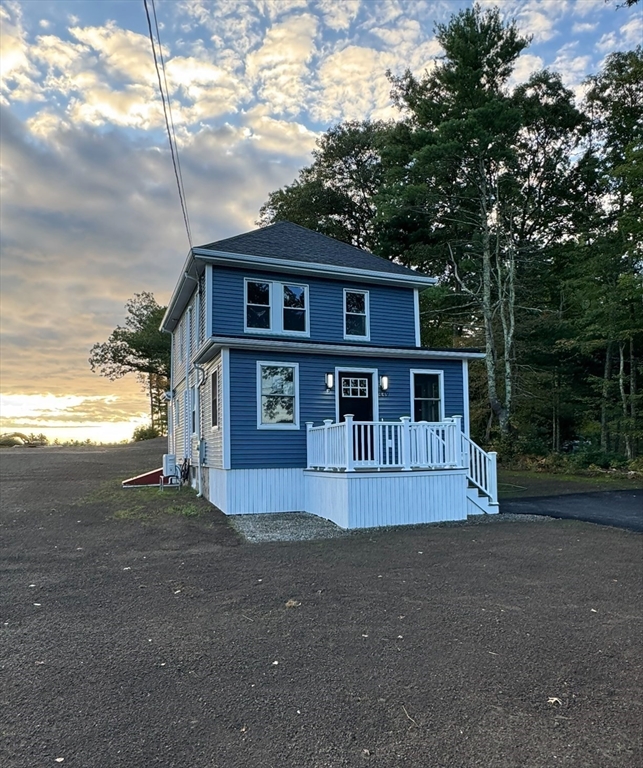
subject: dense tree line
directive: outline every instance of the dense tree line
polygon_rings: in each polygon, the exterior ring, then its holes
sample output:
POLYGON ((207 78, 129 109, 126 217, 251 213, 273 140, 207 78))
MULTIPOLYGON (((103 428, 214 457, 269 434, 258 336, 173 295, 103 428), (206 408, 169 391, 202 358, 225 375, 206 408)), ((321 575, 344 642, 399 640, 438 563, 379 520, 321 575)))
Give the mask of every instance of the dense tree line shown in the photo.
POLYGON ((419 79, 409 71, 389 79, 400 118, 392 122, 349 122, 333 127, 320 138, 312 162, 292 184, 270 194, 260 213, 260 225, 288 219, 440 278, 440 285, 422 294, 422 342, 430 346, 480 346, 486 350, 485 365, 473 372, 473 419, 478 438, 499 443, 507 450, 542 453, 580 447, 605 462, 609 457, 633 460, 643 449, 640 384, 643 371, 643 49, 608 55, 600 72, 589 79, 583 103, 577 103, 557 72, 539 70, 520 86, 509 86, 517 58, 530 43, 512 22, 504 24, 497 9, 485 11, 477 6, 460 12, 435 30, 445 55, 419 79))

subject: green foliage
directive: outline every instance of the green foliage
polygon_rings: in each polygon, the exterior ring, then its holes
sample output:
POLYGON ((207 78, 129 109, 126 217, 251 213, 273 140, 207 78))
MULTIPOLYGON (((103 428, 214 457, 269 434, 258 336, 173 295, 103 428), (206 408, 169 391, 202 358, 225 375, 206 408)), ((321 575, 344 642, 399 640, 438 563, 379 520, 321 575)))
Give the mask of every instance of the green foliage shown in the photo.
POLYGON ((512 89, 509 84, 517 58, 530 43, 513 22, 503 23, 498 9, 484 10, 478 5, 460 12, 435 30, 445 56, 419 79, 409 71, 389 78, 402 119, 390 124, 349 123, 332 128, 319 142, 313 164, 290 186, 272 193, 261 211, 263 225, 284 217, 437 277, 440 285, 421 294, 422 344, 432 347, 481 347, 487 350, 486 364, 470 366, 472 434, 482 443, 494 442, 506 456, 551 454, 568 467, 614 467, 638 456, 643 445, 643 231, 643 49, 609 54, 600 72, 588 80, 585 102, 577 104, 558 73, 546 70, 534 73, 527 82, 512 89))
POLYGON ((371 251, 376 250, 376 235, 374 225, 375 206, 374 199, 381 183, 380 147, 384 142, 388 127, 384 122, 348 122, 331 128, 318 140, 312 165, 303 169, 293 184, 271 193, 266 203, 261 207, 259 225, 264 226, 280 221, 289 221, 320 232, 334 238, 371 251))
POLYGON ((167 427, 167 406, 162 394, 168 389, 171 363, 171 336, 159 330, 166 308, 158 305, 152 293, 142 292, 127 301, 125 306, 127 313, 124 326, 117 326, 106 342, 94 344, 90 352, 89 361, 92 371, 97 372, 113 381, 130 373, 137 374, 142 385, 149 395, 152 426, 164 433, 167 427))
POLYGON ((107 342, 97 343, 92 347, 89 360, 91 369, 112 380, 118 379, 129 373, 151 374, 168 378, 170 371, 171 339, 169 335, 161 332, 159 327, 165 312, 165 307, 159 306, 151 293, 143 291, 127 301, 125 306, 127 313, 124 326, 117 326, 110 336, 107 342))
POLYGON ((160 430, 156 427, 150 424, 151 425, 142 425, 134 429, 132 440, 136 442, 157 438, 161 436, 160 430))

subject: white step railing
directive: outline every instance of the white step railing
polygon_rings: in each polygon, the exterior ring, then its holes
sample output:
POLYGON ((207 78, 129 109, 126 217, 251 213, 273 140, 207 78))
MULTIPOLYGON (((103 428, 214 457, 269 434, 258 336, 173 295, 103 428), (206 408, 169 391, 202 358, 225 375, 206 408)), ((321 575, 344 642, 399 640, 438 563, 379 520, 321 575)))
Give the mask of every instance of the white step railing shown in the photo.
POLYGON ((345 415, 345 422, 333 423, 331 419, 324 420, 323 426, 314 427, 312 422, 307 422, 307 468, 318 470, 336 470, 353 471, 357 469, 386 470, 396 470, 466 468, 468 480, 494 503, 497 503, 496 454, 485 452, 463 433, 461 427, 461 417, 457 416, 439 423, 411 422, 409 417, 401 417, 399 422, 356 422, 351 415, 345 415))
POLYGON ((497 490, 497 452, 491 452, 487 453, 462 432, 461 438, 463 459, 464 466, 468 469, 467 478, 476 488, 488 497, 495 505, 498 501, 497 490))

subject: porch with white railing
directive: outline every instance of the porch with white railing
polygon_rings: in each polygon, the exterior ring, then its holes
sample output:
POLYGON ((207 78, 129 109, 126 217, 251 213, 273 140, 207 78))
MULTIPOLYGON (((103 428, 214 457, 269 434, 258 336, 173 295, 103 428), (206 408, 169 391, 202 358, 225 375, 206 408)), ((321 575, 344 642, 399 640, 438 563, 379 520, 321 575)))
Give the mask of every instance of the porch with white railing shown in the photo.
POLYGON ((457 416, 439 423, 411 422, 409 417, 401 417, 399 422, 356 422, 351 415, 347 415, 344 422, 335 423, 329 418, 320 426, 313 426, 312 422, 307 422, 307 470, 355 472, 361 470, 377 471, 386 470, 401 471, 466 469, 468 483, 493 504, 497 502, 496 454, 486 452, 462 432, 461 417, 457 416))

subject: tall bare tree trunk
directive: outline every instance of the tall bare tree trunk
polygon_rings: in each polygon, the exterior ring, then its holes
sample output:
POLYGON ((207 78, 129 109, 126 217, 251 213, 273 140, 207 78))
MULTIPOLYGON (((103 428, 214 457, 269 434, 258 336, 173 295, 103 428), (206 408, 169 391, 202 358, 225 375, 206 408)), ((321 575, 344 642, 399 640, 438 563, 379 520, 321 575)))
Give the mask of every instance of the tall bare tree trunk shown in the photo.
POLYGON ((500 237, 497 238, 496 255, 496 269, 498 289, 498 297, 501 321, 503 332, 504 364, 504 406, 506 425, 503 434, 507 435, 509 430, 512 406, 513 392, 513 349, 515 329, 515 248, 511 231, 508 238, 507 259, 507 264, 503 271, 502 258, 500 250, 500 237), (506 270, 506 276, 502 272, 506 270))
POLYGON ((489 228, 489 220, 484 162, 480 160, 479 179, 480 207, 483 269, 482 276, 482 307, 485 332, 485 361, 487 376, 489 403, 492 411, 497 418, 500 426, 501 436, 505 437, 508 433, 508 414, 498 395, 497 386, 497 354, 493 326, 492 268, 491 239, 489 228))
POLYGON ((612 352, 612 342, 609 340, 606 350, 602 390, 601 407, 601 450, 605 453, 609 451, 608 411, 609 401, 609 383, 611 376, 612 352))
POLYGON ((630 388, 630 415, 633 434, 632 447, 632 459, 636 457, 637 453, 636 424, 637 409, 636 406, 637 388, 636 369, 636 360, 633 335, 631 336, 629 342, 630 388))
POLYGON ((623 416, 623 429, 627 459, 631 461, 633 459, 632 440, 632 430, 629 423, 629 415, 628 400, 625 385, 626 374, 625 373, 625 342, 619 342, 619 387, 623 416))
POLYGON ((155 427, 155 413, 153 392, 152 373, 148 373, 148 385, 150 401, 150 407, 151 425, 153 430, 155 427))
POLYGON ((559 381, 559 375, 557 369, 553 372, 552 389, 552 451, 557 453, 560 452, 560 404, 559 381))

